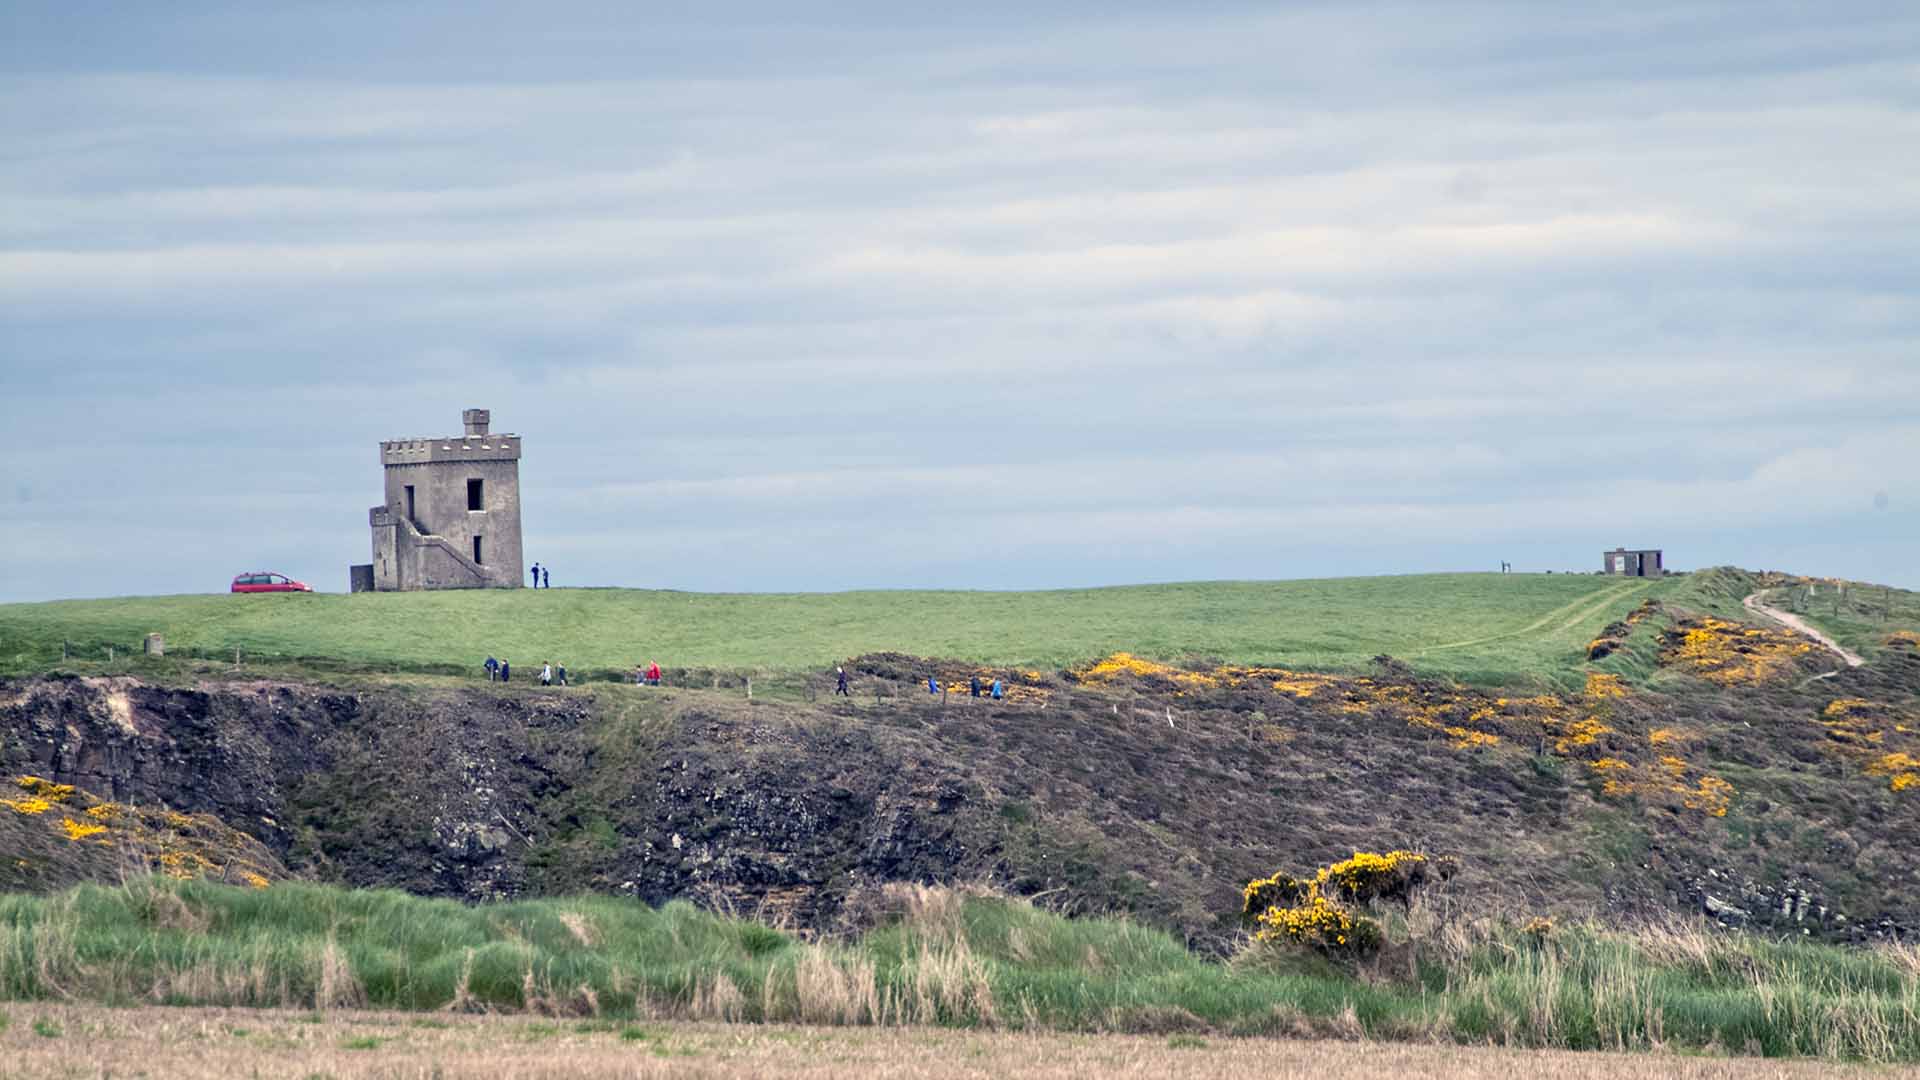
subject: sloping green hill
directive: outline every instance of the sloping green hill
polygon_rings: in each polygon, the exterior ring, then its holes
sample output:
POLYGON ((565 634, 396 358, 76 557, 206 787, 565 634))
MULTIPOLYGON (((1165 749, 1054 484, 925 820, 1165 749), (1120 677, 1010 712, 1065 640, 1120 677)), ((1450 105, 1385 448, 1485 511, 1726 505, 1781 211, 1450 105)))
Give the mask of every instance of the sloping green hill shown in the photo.
POLYGON ((42 671, 61 660, 63 644, 88 661, 136 649, 146 632, 162 632, 172 653, 317 659, 387 670, 472 670, 489 654, 510 660, 523 671, 551 658, 578 672, 625 670, 654 658, 669 666, 789 671, 816 668, 868 652, 895 651, 995 664, 1058 668, 1121 650, 1172 660, 1195 657, 1326 670, 1357 670, 1384 652, 1421 670, 1477 682, 1568 678, 1594 633, 1647 598, 1672 595, 1687 579, 1638 580, 1562 575, 1438 574, 1271 582, 1212 582, 1036 592, 885 591, 820 594, 713 594, 607 589, 571 589, 340 595, 191 595, 0 605, 0 671, 42 671))

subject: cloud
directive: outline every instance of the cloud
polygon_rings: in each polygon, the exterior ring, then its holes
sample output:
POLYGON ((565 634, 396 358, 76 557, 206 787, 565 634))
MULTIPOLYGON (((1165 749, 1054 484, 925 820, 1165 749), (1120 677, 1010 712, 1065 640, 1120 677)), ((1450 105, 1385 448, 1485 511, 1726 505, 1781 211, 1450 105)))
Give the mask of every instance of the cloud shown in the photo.
POLYGON ((766 5, 650 15, 480 6, 273 12, 242 22, 217 5, 184 4, 158 15, 57 26, 26 17, 0 55, 8 160, 0 200, 0 456, 34 491, 5 541, 46 555, 46 574, 0 565, 0 598, 57 595, 86 563, 90 590, 148 592, 218 581, 256 544, 309 580, 363 557, 378 439, 450 428, 460 408, 480 404, 525 436, 528 543, 572 555, 577 580, 631 581, 634 551, 684 585, 993 584, 1258 574, 1283 549, 1287 573, 1377 572, 1532 542, 1546 564, 1577 565, 1630 529, 1733 552, 1819 551, 1877 573, 1901 565, 1898 540, 1856 524, 1885 491, 1890 522, 1911 505, 1920 285, 1907 241, 1920 217, 1904 149, 1920 139, 1910 42, 1920 15, 1873 4, 1724 10, 1628 4, 1573 13, 1489 5, 1410 6, 974 7, 933 16, 890 9, 797 21, 766 5), (1860 535, 1857 554, 1787 538, 1860 535), (321 31, 361 50, 306 48, 321 31))

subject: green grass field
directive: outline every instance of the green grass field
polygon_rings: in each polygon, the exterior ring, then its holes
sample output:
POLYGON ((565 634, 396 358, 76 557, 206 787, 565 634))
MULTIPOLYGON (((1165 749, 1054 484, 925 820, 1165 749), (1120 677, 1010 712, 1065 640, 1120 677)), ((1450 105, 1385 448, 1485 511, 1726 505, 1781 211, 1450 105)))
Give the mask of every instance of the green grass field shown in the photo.
POLYGON ((654 658, 669 667, 780 671, 819 669, 863 653, 893 651, 1009 666, 1056 669, 1122 650, 1169 661, 1200 658, 1351 672, 1384 652, 1427 672, 1476 682, 1565 681, 1596 631, 1646 598, 1673 596, 1689 579, 1638 580, 1560 575, 1441 574, 1270 582, 1213 582, 1034 592, 885 591, 820 594, 712 594, 606 589, 475 591, 390 594, 194 595, 0 605, 0 672, 43 671, 61 662, 63 642, 89 662, 137 648, 146 632, 162 632, 172 654, 320 660, 383 671, 473 671, 488 654, 508 659, 525 672, 550 659, 581 673, 625 670, 654 658))

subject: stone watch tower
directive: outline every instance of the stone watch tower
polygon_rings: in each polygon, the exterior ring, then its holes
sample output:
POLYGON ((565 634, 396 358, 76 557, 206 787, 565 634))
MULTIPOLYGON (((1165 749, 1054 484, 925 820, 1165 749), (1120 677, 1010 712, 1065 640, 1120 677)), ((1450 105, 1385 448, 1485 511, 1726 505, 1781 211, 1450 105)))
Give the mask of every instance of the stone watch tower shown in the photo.
POLYGON ((489 433, 490 413, 485 409, 464 410, 464 435, 381 442, 381 459, 385 475, 385 503, 370 510, 373 562, 350 568, 353 591, 401 591, 467 588, 518 588, 521 583, 522 541, 518 472, 521 444, 518 435, 489 433))

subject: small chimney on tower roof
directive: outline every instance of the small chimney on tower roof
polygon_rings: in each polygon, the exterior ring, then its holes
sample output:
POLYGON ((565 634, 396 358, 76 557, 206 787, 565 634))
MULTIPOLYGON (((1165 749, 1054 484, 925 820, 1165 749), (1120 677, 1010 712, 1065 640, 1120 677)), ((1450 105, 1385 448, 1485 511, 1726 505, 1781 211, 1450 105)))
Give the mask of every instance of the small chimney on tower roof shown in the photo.
POLYGON ((489 430, 490 418, 490 410, 478 408, 464 410, 463 419, 466 436, 486 436, 489 430))

